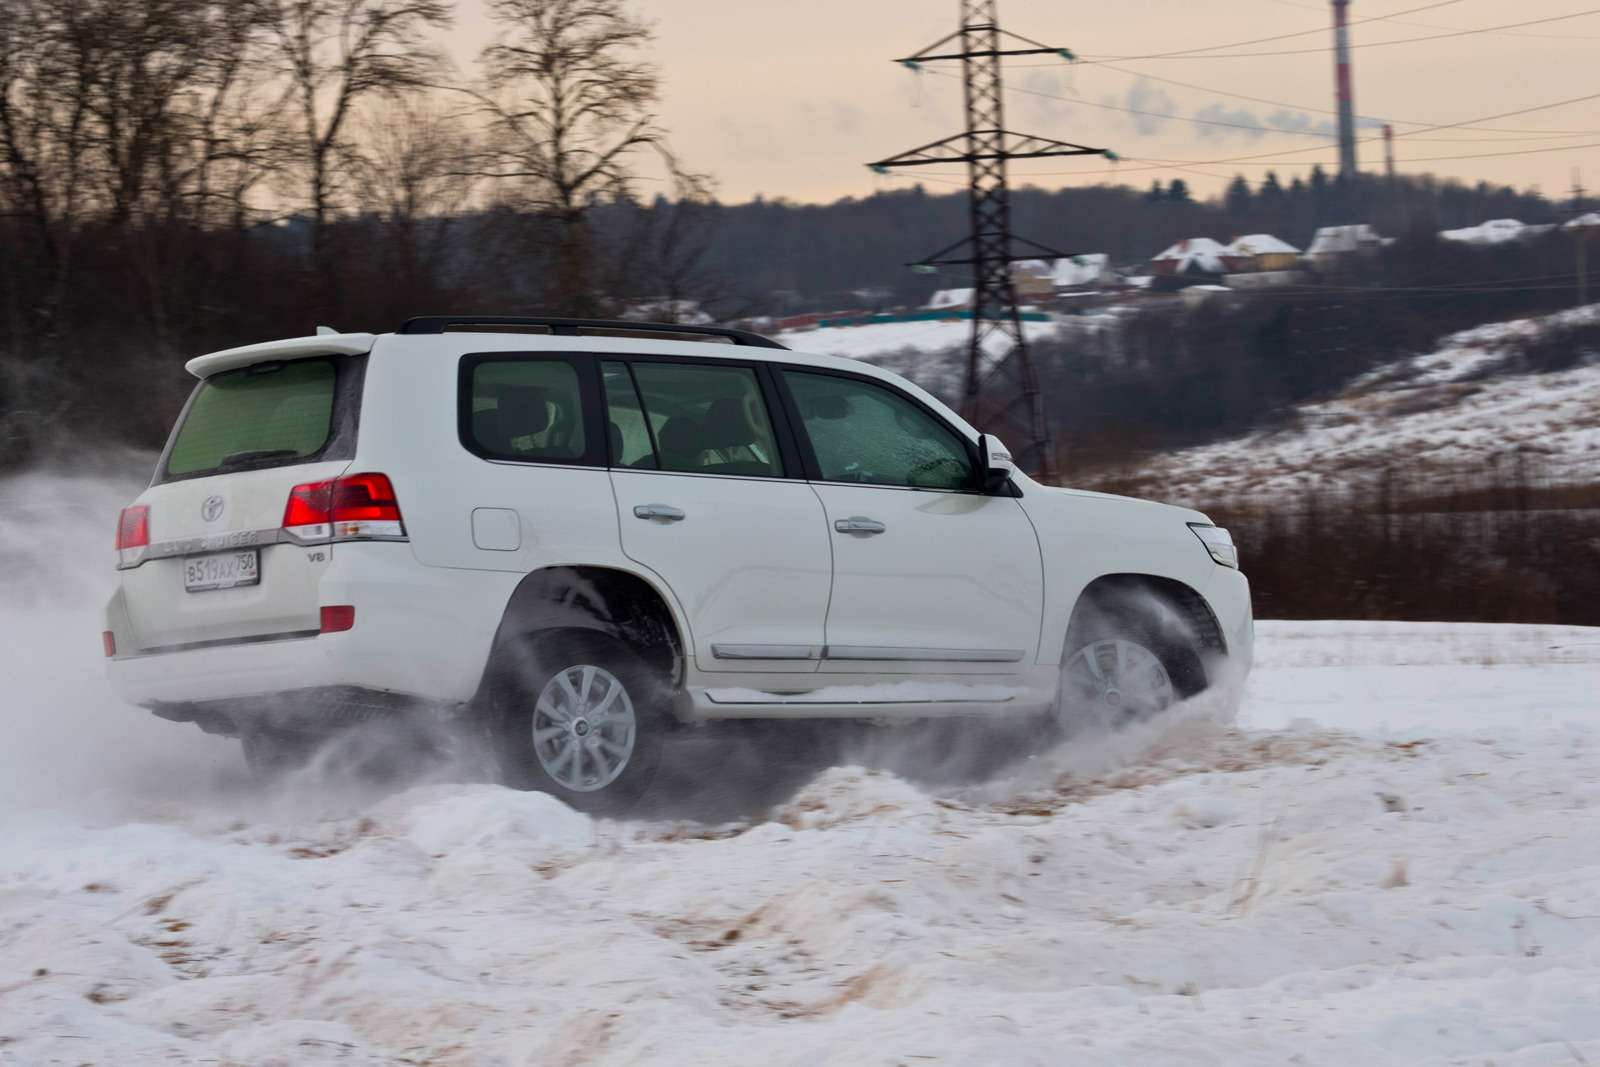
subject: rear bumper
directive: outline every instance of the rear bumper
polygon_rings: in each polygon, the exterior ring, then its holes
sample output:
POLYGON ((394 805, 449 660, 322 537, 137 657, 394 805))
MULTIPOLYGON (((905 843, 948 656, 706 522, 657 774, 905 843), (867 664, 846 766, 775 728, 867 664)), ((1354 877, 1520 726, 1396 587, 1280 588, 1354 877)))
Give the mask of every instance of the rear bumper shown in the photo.
MULTIPOLYGON (((236 700, 263 704, 268 697, 290 700, 313 691, 361 691, 435 704, 456 704, 470 699, 478 687, 503 610, 519 576, 514 574, 421 566, 405 544, 340 544, 316 589, 320 605, 354 605, 354 628, 329 634, 260 636, 168 651, 118 656, 107 663, 110 682, 121 699, 146 707, 203 705, 236 700)), ((135 647, 120 589, 106 607, 106 627, 116 635, 118 649, 135 647)))
POLYGON ((340 686, 283 691, 270 697, 238 698, 196 703, 176 703, 154 702, 148 706, 155 715, 173 722, 196 724, 209 733, 232 735, 263 729, 283 732, 324 733, 360 723, 412 713, 430 706, 404 695, 340 686))

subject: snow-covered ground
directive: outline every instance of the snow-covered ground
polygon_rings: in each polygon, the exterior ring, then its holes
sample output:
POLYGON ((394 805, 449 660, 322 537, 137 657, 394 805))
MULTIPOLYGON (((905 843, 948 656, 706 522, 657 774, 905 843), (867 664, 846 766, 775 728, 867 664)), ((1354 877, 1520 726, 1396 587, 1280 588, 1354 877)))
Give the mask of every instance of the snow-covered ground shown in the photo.
MULTIPOLYGON (((1189 709, 1152 728, 1041 755, 986 782, 934 781, 889 744, 862 761, 819 771, 789 795, 728 797, 711 823, 666 816, 594 821, 540 795, 447 781, 388 790, 308 778, 265 792, 247 785, 231 745, 118 705, 99 680, 94 609, 107 524, 66 525, 31 557, 45 574, 28 579, 2 519, 43 488, 72 501, 115 500, 118 488, 40 483, 0 501, 0 547, 15 550, 1 580, 0 891, 0 1064, 578 1064, 601 1063, 1441 1064, 1554 1065, 1600 1061, 1600 629, 1343 623, 1262 623, 1258 665, 1235 720, 1213 708, 1189 709)), ((742 749, 704 763, 706 778, 761 754, 742 749)))
POLYGON ((1521 452, 1533 461, 1533 475, 1574 484, 1600 478, 1600 363, 1550 374, 1509 374, 1504 367, 1510 345, 1551 325, 1589 321, 1600 315, 1599 305, 1536 319, 1491 324, 1450 336, 1435 351, 1393 364, 1358 380, 1335 399, 1294 409, 1283 428, 1149 458, 1118 480, 1136 491, 1175 501, 1268 496, 1305 489, 1340 490, 1361 487, 1389 467, 1414 483, 1481 481, 1521 452))
MULTIPOLYGON (((945 321, 923 321, 826 328, 781 333, 775 338, 781 343, 798 351, 861 359, 913 350, 923 353, 941 353, 965 349, 971 330, 971 321, 952 319, 945 321)), ((1024 333, 1031 342, 1052 336, 1057 331, 1057 322, 1024 322, 1024 333)), ((995 343, 1001 351, 1007 345, 1003 337, 997 337, 995 343)))

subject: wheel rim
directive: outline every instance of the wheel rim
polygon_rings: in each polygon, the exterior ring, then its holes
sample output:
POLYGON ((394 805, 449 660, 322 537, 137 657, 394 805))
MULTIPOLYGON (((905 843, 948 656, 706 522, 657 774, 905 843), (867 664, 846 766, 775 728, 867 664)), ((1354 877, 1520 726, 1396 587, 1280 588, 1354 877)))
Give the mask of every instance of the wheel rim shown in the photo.
POLYGON ((577 792, 593 792, 612 784, 629 764, 636 740, 636 719, 632 701, 622 681, 601 666, 576 664, 555 674, 538 696, 532 720, 534 750, 544 771, 561 786, 577 792))
POLYGON ((1064 667, 1062 680, 1063 710, 1092 710, 1114 724, 1133 722, 1160 713, 1176 701, 1176 694, 1168 672, 1158 656, 1142 644, 1118 638, 1094 642, 1077 651, 1064 667))

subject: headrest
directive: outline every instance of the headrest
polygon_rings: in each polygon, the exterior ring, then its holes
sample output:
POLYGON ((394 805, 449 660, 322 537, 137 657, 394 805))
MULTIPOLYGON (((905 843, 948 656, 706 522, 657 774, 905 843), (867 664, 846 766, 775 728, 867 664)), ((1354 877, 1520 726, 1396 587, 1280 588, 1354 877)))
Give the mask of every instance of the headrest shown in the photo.
POLYGON ((691 419, 684 417, 669 418, 657 433, 657 442, 661 455, 662 466, 670 468, 678 468, 697 465, 702 451, 700 426, 691 419))
POLYGON ((742 400, 733 396, 715 399, 708 408, 700 439, 700 447, 704 449, 721 449, 736 446, 747 446, 755 443, 757 435, 742 400))
POLYGON ((610 450, 610 455, 612 462, 620 462, 625 448, 625 442, 623 432, 618 424, 614 421, 608 421, 608 438, 610 450))
POLYGON ((505 447, 499 433, 499 413, 492 407, 473 411, 472 420, 473 438, 482 446, 494 451, 502 451, 505 447))
POLYGON ((550 425, 550 398, 548 390, 538 386, 503 386, 496 391, 499 431, 502 437, 508 440, 544 431, 550 425))

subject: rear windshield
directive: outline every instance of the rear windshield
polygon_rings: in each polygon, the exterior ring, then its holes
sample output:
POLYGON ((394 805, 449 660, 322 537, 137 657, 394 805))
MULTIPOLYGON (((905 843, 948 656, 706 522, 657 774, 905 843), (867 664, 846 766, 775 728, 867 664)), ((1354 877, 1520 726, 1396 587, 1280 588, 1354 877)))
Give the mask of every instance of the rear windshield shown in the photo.
POLYGON ((332 359, 316 359, 262 364, 214 375, 199 386, 171 443, 163 472, 166 478, 183 478, 235 470, 249 470, 304 462, 323 453, 333 435, 338 372, 332 359))

